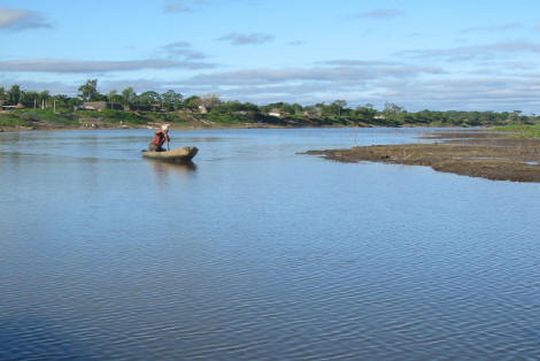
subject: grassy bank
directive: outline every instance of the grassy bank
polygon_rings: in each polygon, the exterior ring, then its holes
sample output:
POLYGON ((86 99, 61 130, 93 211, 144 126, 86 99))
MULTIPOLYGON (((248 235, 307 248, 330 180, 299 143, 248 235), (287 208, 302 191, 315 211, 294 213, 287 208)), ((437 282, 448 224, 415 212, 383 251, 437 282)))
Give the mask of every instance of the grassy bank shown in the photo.
MULTIPOLYGON (((433 127, 496 126, 492 129, 499 131, 511 132, 520 137, 529 137, 540 138, 540 124, 536 118, 526 118, 531 122, 536 121, 536 125, 522 125, 523 120, 517 117, 514 125, 499 125, 504 117, 496 121, 489 118, 479 121, 477 113, 448 112, 441 115, 437 113, 430 113, 432 118, 426 118, 425 112, 407 113, 405 119, 386 118, 382 116, 370 117, 351 114, 335 115, 291 114, 279 116, 272 116, 259 110, 237 110, 218 107, 204 114, 188 109, 183 109, 175 111, 130 111, 106 109, 100 111, 82 110, 68 110, 64 108, 56 112, 51 109, 34 109, 26 108, 0 112, 0 130, 82 128, 109 128, 130 127, 137 128, 156 125, 162 123, 169 123, 174 127, 194 128, 211 127, 342 127, 369 127, 373 126, 386 127, 433 127)), ((511 124, 513 120, 507 118, 506 122, 511 124)))
POLYGON ((51 110, 29 109, 18 109, 7 112, 0 112, 0 128, 9 130, 18 129, 92 128, 144 127, 164 123, 168 123, 175 127, 199 128, 204 127, 248 127, 252 126, 269 127, 343 126, 357 126, 361 124, 343 120, 324 117, 319 118, 299 117, 280 118, 266 115, 258 112, 211 112, 203 114, 186 111, 164 112, 142 111, 105 110, 99 111, 80 110, 68 112, 55 112, 51 110))
POLYGON ((8 130, 13 129, 34 129, 67 128, 107 128, 130 127, 138 128, 163 123, 169 123, 174 126, 183 127, 198 127, 218 125, 229 125, 240 124, 242 120, 234 118, 205 120, 207 117, 202 115, 197 117, 190 114, 178 112, 140 112, 112 110, 94 111, 81 110, 70 112, 54 112, 51 110, 38 110, 19 109, 0 113, 0 127, 8 130))
POLYGON ((493 129, 497 131, 508 132, 518 137, 525 138, 540 138, 540 124, 536 124, 532 125, 511 125, 495 127, 493 129))

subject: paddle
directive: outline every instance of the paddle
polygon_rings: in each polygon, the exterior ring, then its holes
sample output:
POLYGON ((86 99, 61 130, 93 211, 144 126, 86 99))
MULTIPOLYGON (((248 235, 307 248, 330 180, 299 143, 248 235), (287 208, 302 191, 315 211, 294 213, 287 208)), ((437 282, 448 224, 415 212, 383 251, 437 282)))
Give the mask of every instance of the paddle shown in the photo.
POLYGON ((169 130, 169 124, 166 124, 162 126, 162 131, 164 134, 167 141, 167 151, 170 151, 170 138, 168 134, 169 130))

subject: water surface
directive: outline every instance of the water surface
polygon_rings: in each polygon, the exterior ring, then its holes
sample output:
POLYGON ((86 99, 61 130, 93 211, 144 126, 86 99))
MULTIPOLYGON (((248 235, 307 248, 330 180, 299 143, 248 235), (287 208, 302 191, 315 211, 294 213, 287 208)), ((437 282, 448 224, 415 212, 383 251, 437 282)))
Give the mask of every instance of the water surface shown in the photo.
POLYGON ((200 149, 193 167, 180 167, 144 160, 139 156, 152 134, 145 130, 0 133, 0 359, 102 359, 129 360, 166 359, 297 360, 314 359, 419 360, 540 359, 540 185, 492 181, 435 172, 429 168, 367 163, 343 164, 297 153, 315 149, 412 142, 422 129, 301 129, 297 130, 205 130, 173 132, 173 146, 194 145, 200 149))

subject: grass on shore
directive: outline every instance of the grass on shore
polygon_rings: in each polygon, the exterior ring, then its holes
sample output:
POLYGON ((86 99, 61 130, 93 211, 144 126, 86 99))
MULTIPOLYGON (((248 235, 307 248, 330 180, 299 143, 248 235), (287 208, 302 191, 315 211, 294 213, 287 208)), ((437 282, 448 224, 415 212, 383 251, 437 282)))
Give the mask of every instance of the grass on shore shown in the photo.
POLYGON ((63 126, 78 125, 78 119, 73 114, 67 113, 56 113, 51 110, 14 110, 12 111, 0 113, 0 126, 11 127, 31 127, 38 123, 57 124, 63 126))
POLYGON ((497 131, 509 132, 514 133, 517 137, 524 138, 540 138, 540 123, 532 125, 509 125, 496 127, 492 128, 497 131))
POLYGON ((120 125, 137 126, 141 126, 147 124, 158 123, 187 124, 188 120, 184 114, 174 113, 134 112, 129 112, 107 109, 99 112, 80 110, 75 112, 71 111, 66 111, 54 112, 51 110, 44 110, 38 109, 34 110, 22 109, 18 109, 7 112, 0 112, 0 127, 10 127, 61 126, 83 126, 86 124, 97 124, 105 126, 116 126, 120 125))

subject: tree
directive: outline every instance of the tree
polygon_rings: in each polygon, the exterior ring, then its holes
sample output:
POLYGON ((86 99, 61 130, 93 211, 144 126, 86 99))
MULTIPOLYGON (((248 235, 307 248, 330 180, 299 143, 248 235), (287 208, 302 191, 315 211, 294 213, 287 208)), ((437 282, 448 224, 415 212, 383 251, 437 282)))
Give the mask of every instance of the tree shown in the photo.
POLYGON ((320 106, 318 105, 309 105, 305 107, 304 108, 305 112, 307 113, 309 117, 318 118, 320 118, 322 115, 322 110, 320 106))
POLYGON ((121 98, 121 97, 116 90, 111 90, 107 95, 108 101, 110 105, 110 109, 114 109, 114 105, 119 102, 120 102, 121 98))
POLYGON ((365 104, 367 105, 359 106, 354 110, 353 114, 354 118, 358 121, 367 122, 369 123, 372 122, 377 114, 377 110, 375 109, 374 108, 372 104, 365 104))
POLYGON ((56 106, 56 108, 68 108, 70 104, 69 105, 70 98, 66 95, 62 94, 58 94, 54 96, 54 102, 56 106))
POLYGON ((340 117, 343 111, 347 105, 347 102, 344 100, 338 100, 340 99, 333 101, 332 105, 336 108, 338 117, 340 117))
POLYGON ((261 110, 267 113, 277 110, 279 110, 282 114, 291 115, 298 115, 302 113, 303 109, 303 108, 300 104, 294 103, 295 104, 291 104, 284 102, 277 102, 275 103, 271 103, 267 105, 261 107, 261 110))
POLYGON ((147 109, 154 109, 158 107, 161 107, 161 98, 160 94, 154 91, 148 91, 141 93, 137 98, 137 104, 147 109))
POLYGON ((73 98, 69 98, 67 104, 68 102, 68 106, 74 109, 78 109, 76 108, 82 105, 82 101, 80 98, 76 97, 71 97, 73 98))
POLYGON ((293 103, 291 106, 291 113, 295 115, 301 115, 303 113, 303 109, 302 105, 301 105, 297 103, 293 103))
POLYGON ((49 91, 47 90, 45 90, 39 93, 39 97, 40 105, 42 110, 47 108, 48 106, 48 101, 50 97, 49 91))
POLYGON ((198 108, 201 104, 202 106, 202 101, 200 97, 198 96, 191 96, 187 98, 186 98, 184 102, 184 106, 189 109, 193 111, 198 110, 198 108))
POLYGON ((4 88, 5 87, 0 87, 0 101, 5 101, 6 99, 6 92, 4 88))
POLYGON ((92 101, 96 100, 101 97, 97 90, 97 79, 89 79, 86 83, 78 88, 79 94, 83 101, 92 101))
POLYGON ((136 95, 133 88, 132 87, 128 87, 123 90, 122 93, 123 102, 124 110, 129 110, 132 105, 133 105, 136 95))
POLYGON ((15 84, 14 86, 13 84, 8 93, 9 104, 16 105, 20 102, 21 98, 22 92, 19 85, 15 84))
POLYGON ((514 110, 510 115, 510 119, 511 123, 522 123, 527 118, 525 117, 521 116, 522 112, 521 110, 514 110))
POLYGON ((39 95, 39 93, 35 91, 31 91, 22 92, 19 99, 19 103, 23 104, 26 107, 31 107, 36 108, 38 103, 39 95))
POLYGON ((216 94, 209 93, 211 94, 207 94, 200 98, 201 102, 200 106, 201 105, 202 105, 207 108, 208 111, 222 103, 222 102, 216 94))
POLYGON ((212 113, 218 113, 225 114, 229 113, 248 112, 255 113, 259 112, 259 107, 256 105, 248 102, 244 103, 237 101, 227 101, 221 103, 212 109, 212 113))
POLYGON ((177 110, 182 106, 182 98, 183 98, 182 94, 178 93, 177 93, 173 90, 167 90, 166 92, 161 95, 161 97, 163 104, 163 108, 168 111, 172 111, 177 110))
POLYGON ((398 126, 404 123, 405 119, 406 111, 403 107, 393 103, 387 102, 384 107, 383 114, 385 121, 388 125, 398 126))
POLYGON ((320 108, 322 112, 322 115, 328 117, 340 117, 346 105, 347 104, 345 100, 336 100, 330 104, 320 103, 316 105, 316 106, 320 108))

